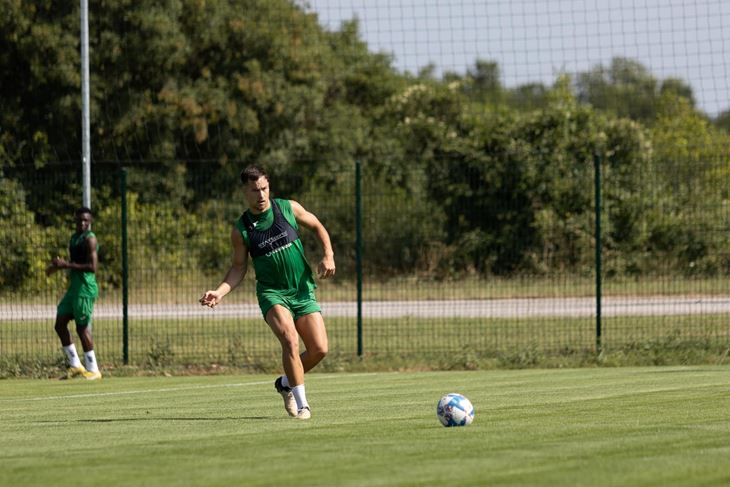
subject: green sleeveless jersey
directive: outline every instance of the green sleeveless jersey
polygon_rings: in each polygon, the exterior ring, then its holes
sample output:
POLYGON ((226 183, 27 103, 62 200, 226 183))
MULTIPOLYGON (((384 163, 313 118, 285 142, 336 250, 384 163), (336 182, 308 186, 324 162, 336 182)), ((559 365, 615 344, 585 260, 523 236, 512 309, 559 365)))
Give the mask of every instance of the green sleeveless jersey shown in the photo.
MULTIPOLYGON (((94 272, 88 272, 70 269, 70 283, 68 293, 81 297, 87 297, 96 298, 98 295, 98 287, 94 272)), ((91 258, 86 240, 89 238, 96 237, 92 231, 87 231, 79 234, 75 233, 71 236, 69 244, 70 261, 74 263, 89 263, 91 258)))
MULTIPOLYGON (((248 210, 236 221, 235 226, 241 234, 245 245, 249 250, 255 272, 257 284, 257 293, 266 290, 274 290, 281 291, 294 295, 310 294, 316 287, 310 266, 306 259, 301 239, 298 238, 272 251, 257 255, 255 249, 252 249, 252 240, 246 227, 245 216, 249 220, 257 232, 264 232, 274 226, 275 214, 272 205, 277 204, 281 211, 281 215, 292 228, 298 232, 299 229, 289 200, 278 199, 272 199, 270 208, 258 215, 254 215, 248 210)), ((278 233, 269 240, 279 237, 278 233)))

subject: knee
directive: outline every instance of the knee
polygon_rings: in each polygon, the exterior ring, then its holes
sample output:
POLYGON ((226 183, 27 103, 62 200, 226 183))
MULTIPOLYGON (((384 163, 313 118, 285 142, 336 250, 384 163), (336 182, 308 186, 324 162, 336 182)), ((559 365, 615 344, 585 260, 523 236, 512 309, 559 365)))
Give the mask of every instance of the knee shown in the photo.
POLYGON ((316 356, 318 361, 320 361, 324 359, 328 352, 327 348, 316 351, 316 356))
POLYGON ((325 358, 325 357, 328 353, 328 347, 326 343, 325 344, 319 345, 313 349, 308 352, 318 361, 320 361, 325 358))

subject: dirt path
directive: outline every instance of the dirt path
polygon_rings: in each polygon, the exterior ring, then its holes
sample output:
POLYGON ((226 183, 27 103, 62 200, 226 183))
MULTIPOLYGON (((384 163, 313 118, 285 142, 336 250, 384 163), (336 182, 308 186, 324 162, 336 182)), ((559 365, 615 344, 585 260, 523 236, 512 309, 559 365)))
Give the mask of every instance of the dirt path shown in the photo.
MULTIPOLYGON (((596 298, 522 298, 524 299, 409 301, 365 301, 362 308, 363 316, 367 318, 389 318, 410 316, 435 318, 442 317, 524 318, 531 317, 590 317, 596 314, 596 298)), ((730 314, 730 296, 700 296, 692 297, 675 296, 671 297, 606 297, 602 303, 602 316, 620 316, 730 314)), ((175 319, 190 317, 220 318, 241 317, 260 317, 259 307, 254 304, 233 304, 225 303, 214 309, 204 308, 194 303, 182 305, 133 304, 129 308, 129 316, 136 318, 152 318, 175 319)), ((45 319, 52 320, 55 316, 56 306, 30 306, 22 305, 0 305, 0 321, 37 320, 45 319)), ((356 302, 326 302, 321 304, 326 317, 354 317, 358 314, 356 302)), ((95 309, 94 318, 122 318, 121 304, 99 303, 95 309)))

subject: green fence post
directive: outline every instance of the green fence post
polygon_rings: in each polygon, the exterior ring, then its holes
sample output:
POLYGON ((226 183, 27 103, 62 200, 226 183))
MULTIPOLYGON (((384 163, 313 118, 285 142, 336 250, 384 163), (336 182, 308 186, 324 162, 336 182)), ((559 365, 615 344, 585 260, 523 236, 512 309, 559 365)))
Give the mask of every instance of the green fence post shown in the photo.
POLYGON ((123 329, 123 348, 122 352, 124 365, 128 365, 129 359, 129 341, 128 318, 128 265, 127 214, 127 172, 126 168, 122 168, 120 172, 121 223, 122 270, 122 295, 123 329))
POLYGON ((596 353, 600 354, 602 350, 602 344, 601 340, 602 336, 602 271, 601 267, 602 261, 601 213, 601 158, 598 154, 594 154, 594 171, 595 219, 595 270, 596 278, 595 282, 596 302, 596 339, 595 343, 596 349, 596 353))
POLYGON ((362 275, 362 204, 361 181, 361 164, 359 160, 355 161, 355 195, 356 201, 355 207, 356 213, 355 217, 356 237, 356 269, 357 291, 357 352, 358 356, 362 356, 363 352, 362 307, 362 284, 363 280, 362 275))

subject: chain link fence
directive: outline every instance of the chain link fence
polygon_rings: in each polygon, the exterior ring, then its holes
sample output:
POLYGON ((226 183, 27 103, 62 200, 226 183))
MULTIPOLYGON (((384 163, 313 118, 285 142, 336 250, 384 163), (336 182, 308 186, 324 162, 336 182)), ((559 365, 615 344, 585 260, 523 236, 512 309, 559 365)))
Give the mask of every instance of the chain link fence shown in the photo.
MULTIPOLYGON (((321 219, 331 234, 337 266, 336 278, 318 283, 317 293, 330 337, 330 356, 323 367, 385 360, 390 366, 469 367, 482 361, 515 366, 543 363, 551 357, 604 358, 633 355, 633 362, 662 363, 662 351, 673 351, 672 361, 696 361, 707 352, 721 362, 727 354, 730 329, 730 115, 727 82, 728 8, 718 1, 595 4, 578 0, 552 5, 524 0, 455 2, 235 0, 219 3, 180 1, 161 9, 142 3, 93 3, 89 8, 91 95, 91 198, 100 248, 99 293, 92 327, 101 364, 269 367, 278 362, 279 346, 257 309, 253 273, 215 310, 199 307, 197 298, 220 282, 231 262, 230 227, 244 209, 237 173, 254 162, 269 170, 273 196, 297 200, 321 219)), ((56 7, 10 3, 0 7, 3 20, 0 119, 0 362, 4 369, 21 362, 62 363, 63 357, 53 327, 56 305, 66 289, 66 276, 43 274, 51 257, 64 255, 81 195, 78 3, 56 7)), ((301 233, 311 266, 321 257, 315 237, 301 233)))
MULTIPOLYGON (((727 292, 727 219, 706 221, 705 215, 719 211, 698 200, 681 218, 684 223, 671 231, 683 230, 697 239, 673 253, 658 246, 652 255, 637 255, 634 247, 621 248, 609 183, 603 180, 603 241, 600 309, 596 295, 595 200, 581 210, 582 237, 564 221, 517 230, 536 243, 521 250, 519 241, 509 248, 486 244, 473 236, 495 224, 479 212, 466 223, 457 221, 485 203, 468 197, 453 201, 385 188, 365 166, 357 193, 354 165, 351 172, 337 175, 338 185, 327 192, 294 192, 272 177, 271 187, 275 196, 295 199, 318 216, 331 232, 339 272, 333 280, 320 282, 317 293, 329 331, 332 354, 347 360, 363 357, 429 360, 477 357, 590 354, 648 347, 658 343, 695 347, 726 347, 729 340, 730 297, 727 292), (681 256, 695 245, 702 247, 703 255, 681 256), (359 197, 362 213, 358 222, 356 208, 359 197), (559 245, 575 246, 569 253, 559 245), (358 260, 362 278, 358 287, 358 260)), ((99 356, 108 364, 130 363, 145 366, 172 364, 258 366, 278 357, 278 345, 256 306, 253 273, 214 310, 202 307, 196 302, 203 292, 218 285, 230 263, 230 227, 245 206, 236 180, 232 180, 225 193, 195 201, 207 193, 205 164, 188 165, 184 178, 188 193, 169 198, 149 189, 152 165, 97 164, 94 171, 95 221, 93 227, 100 243, 100 296, 96 305, 93 328, 99 356), (123 269, 122 220, 127 223, 128 268, 123 269), (122 218, 122 177, 126 178, 126 219, 122 218)), ((22 168, 5 171, 5 182, 18 181, 6 233, 5 262, 9 263, 0 312, 0 354, 45 362, 61 356, 53 326, 55 307, 67 285, 61 274, 47 278, 41 271, 53 255, 63 255, 71 232, 77 165, 55 164, 42 169, 22 168)), ((321 255, 314 235, 301 232, 310 264, 316 265, 321 255)), ((414 176, 408 184, 424 189, 426 177, 414 176)), ((662 229, 670 224, 661 218, 644 224, 662 229)), ((649 199, 638 205, 653 216, 649 199)), ((510 236, 515 229, 491 229, 510 236)))

